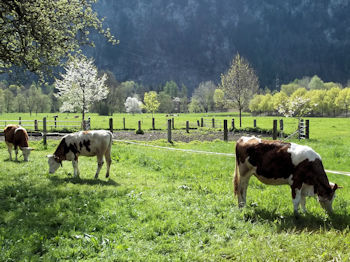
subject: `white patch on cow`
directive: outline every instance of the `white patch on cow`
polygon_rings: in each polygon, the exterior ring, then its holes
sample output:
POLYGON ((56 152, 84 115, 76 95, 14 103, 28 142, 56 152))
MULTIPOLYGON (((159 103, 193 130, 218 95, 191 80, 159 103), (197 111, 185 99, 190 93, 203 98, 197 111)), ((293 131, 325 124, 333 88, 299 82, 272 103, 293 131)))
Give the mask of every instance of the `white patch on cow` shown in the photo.
POLYGON ((287 152, 291 154, 291 157, 293 165, 296 166, 298 165, 306 159, 311 162, 316 160, 317 159, 321 160, 321 158, 319 154, 317 153, 311 148, 307 146, 295 144, 296 143, 291 143, 290 149, 289 147, 287 151, 287 152))
POLYGON ((22 130, 26 132, 26 131, 23 127, 19 126, 19 127, 15 129, 14 133, 15 135, 17 131, 22 130))
POLYGON ((251 140, 256 140, 260 143, 261 143, 261 139, 254 136, 250 137, 247 137, 243 136, 242 138, 241 136, 241 141, 242 139, 243 143, 245 143, 251 140))

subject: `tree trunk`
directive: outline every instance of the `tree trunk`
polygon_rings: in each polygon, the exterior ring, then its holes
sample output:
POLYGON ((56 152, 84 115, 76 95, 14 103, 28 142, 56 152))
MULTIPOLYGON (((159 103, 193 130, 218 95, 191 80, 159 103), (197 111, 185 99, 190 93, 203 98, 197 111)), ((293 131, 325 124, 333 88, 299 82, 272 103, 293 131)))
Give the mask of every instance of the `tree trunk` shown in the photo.
POLYGON ((239 106, 239 111, 240 125, 240 129, 242 126, 242 115, 241 117, 242 112, 242 108, 240 107, 239 106))

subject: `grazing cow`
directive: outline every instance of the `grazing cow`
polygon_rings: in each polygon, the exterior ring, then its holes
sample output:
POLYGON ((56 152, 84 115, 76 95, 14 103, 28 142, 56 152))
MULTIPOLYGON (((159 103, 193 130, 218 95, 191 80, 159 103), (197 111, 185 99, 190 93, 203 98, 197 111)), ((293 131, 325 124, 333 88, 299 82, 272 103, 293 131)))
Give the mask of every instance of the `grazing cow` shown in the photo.
POLYGON ((109 170, 110 172, 111 159, 112 133, 108 131, 102 130, 95 130, 93 131, 82 131, 66 135, 62 139, 56 150, 53 155, 48 155, 49 173, 52 174, 62 165, 62 161, 67 160, 71 161, 74 169, 74 177, 79 176, 80 173, 78 167, 78 158, 81 154, 81 156, 97 156, 98 167, 95 176, 96 180, 98 177, 98 175, 103 165, 103 157, 104 155, 107 163, 107 168, 106 177, 109 177, 109 170))
POLYGON ((298 216, 298 209, 300 203, 303 210, 306 213, 305 202, 305 197, 308 196, 318 195, 318 199, 322 207, 328 212, 332 213, 332 203, 335 196, 335 192, 338 186, 328 181, 321 159, 320 155, 309 147, 292 143, 287 143, 279 141, 272 141, 264 140, 254 137, 242 137, 237 141, 236 148, 236 164, 235 173, 233 181, 235 195, 238 195, 238 206, 243 207, 246 202, 246 193, 250 177, 254 174, 262 183, 273 185, 289 184, 291 188, 292 197, 294 208, 294 214, 298 216))
POLYGON ((28 139, 29 141, 28 135, 25 129, 25 128, 22 127, 18 125, 7 125, 4 130, 5 140, 6 144, 7 144, 9 155, 9 159, 12 160, 12 148, 14 145, 15 153, 15 160, 17 161, 18 148, 20 148, 22 152, 24 159, 24 161, 28 161, 28 160, 30 153, 33 149, 28 146, 28 139))

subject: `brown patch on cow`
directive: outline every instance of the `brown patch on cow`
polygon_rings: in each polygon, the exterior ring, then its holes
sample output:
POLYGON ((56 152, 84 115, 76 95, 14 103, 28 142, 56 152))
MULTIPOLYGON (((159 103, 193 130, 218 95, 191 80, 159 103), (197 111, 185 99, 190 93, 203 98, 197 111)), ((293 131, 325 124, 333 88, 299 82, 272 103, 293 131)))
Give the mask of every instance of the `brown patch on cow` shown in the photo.
POLYGON ((29 138, 27 133, 25 129, 20 127, 19 125, 8 125, 4 128, 5 140, 7 142, 13 144, 15 149, 17 149, 18 145, 20 147, 29 147, 28 142, 29 138), (18 129, 17 131, 15 130, 18 129))
POLYGON ((87 130, 85 131, 83 131, 84 136, 85 135, 89 133, 91 131, 87 130))
POLYGON ((288 179, 289 176, 294 173, 295 168, 292 163, 291 158, 291 154, 287 151, 290 147, 290 143, 286 143, 275 141, 264 140, 260 142, 256 139, 251 139, 244 143, 242 140, 238 141, 236 147, 236 157, 238 157, 238 163, 244 163, 249 156, 248 162, 253 166, 257 167, 256 173, 260 176, 266 177, 268 179, 276 179, 281 178, 288 179))

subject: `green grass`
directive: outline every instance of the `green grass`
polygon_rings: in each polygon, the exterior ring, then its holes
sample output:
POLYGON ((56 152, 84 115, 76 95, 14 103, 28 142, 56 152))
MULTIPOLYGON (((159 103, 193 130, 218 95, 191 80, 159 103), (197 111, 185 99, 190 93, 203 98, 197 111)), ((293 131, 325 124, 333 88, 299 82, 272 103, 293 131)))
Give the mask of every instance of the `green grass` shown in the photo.
MULTIPOLYGON (((71 163, 67 162, 53 175, 49 175, 46 155, 54 151, 59 141, 49 140, 48 149, 44 148, 40 142, 30 142, 35 149, 30 156, 30 162, 9 162, 4 142, 0 144, 0 261, 155 261, 306 261, 348 261, 350 257, 349 247, 350 243, 350 177, 329 174, 329 179, 343 186, 334 202, 334 216, 327 216, 315 199, 311 198, 307 201, 308 214, 304 214, 298 219, 294 218, 289 186, 267 186, 252 178, 247 197, 248 206, 240 211, 232 191, 232 177, 235 160, 231 157, 170 151, 120 143, 113 143, 111 177, 108 181, 104 178, 105 166, 101 171, 99 180, 93 179, 97 164, 95 158, 79 158, 81 179, 72 178, 73 169, 71 163)), ((346 163, 349 153, 349 135, 344 133, 344 138, 331 128, 327 132, 336 136, 329 142, 323 137, 303 142, 319 149, 327 169, 350 170, 346 163)), ((221 141, 207 142, 195 141, 187 144, 174 142, 173 147, 209 151, 234 153, 234 143, 221 141)), ((153 145, 170 146, 164 141, 154 141, 153 145)))

